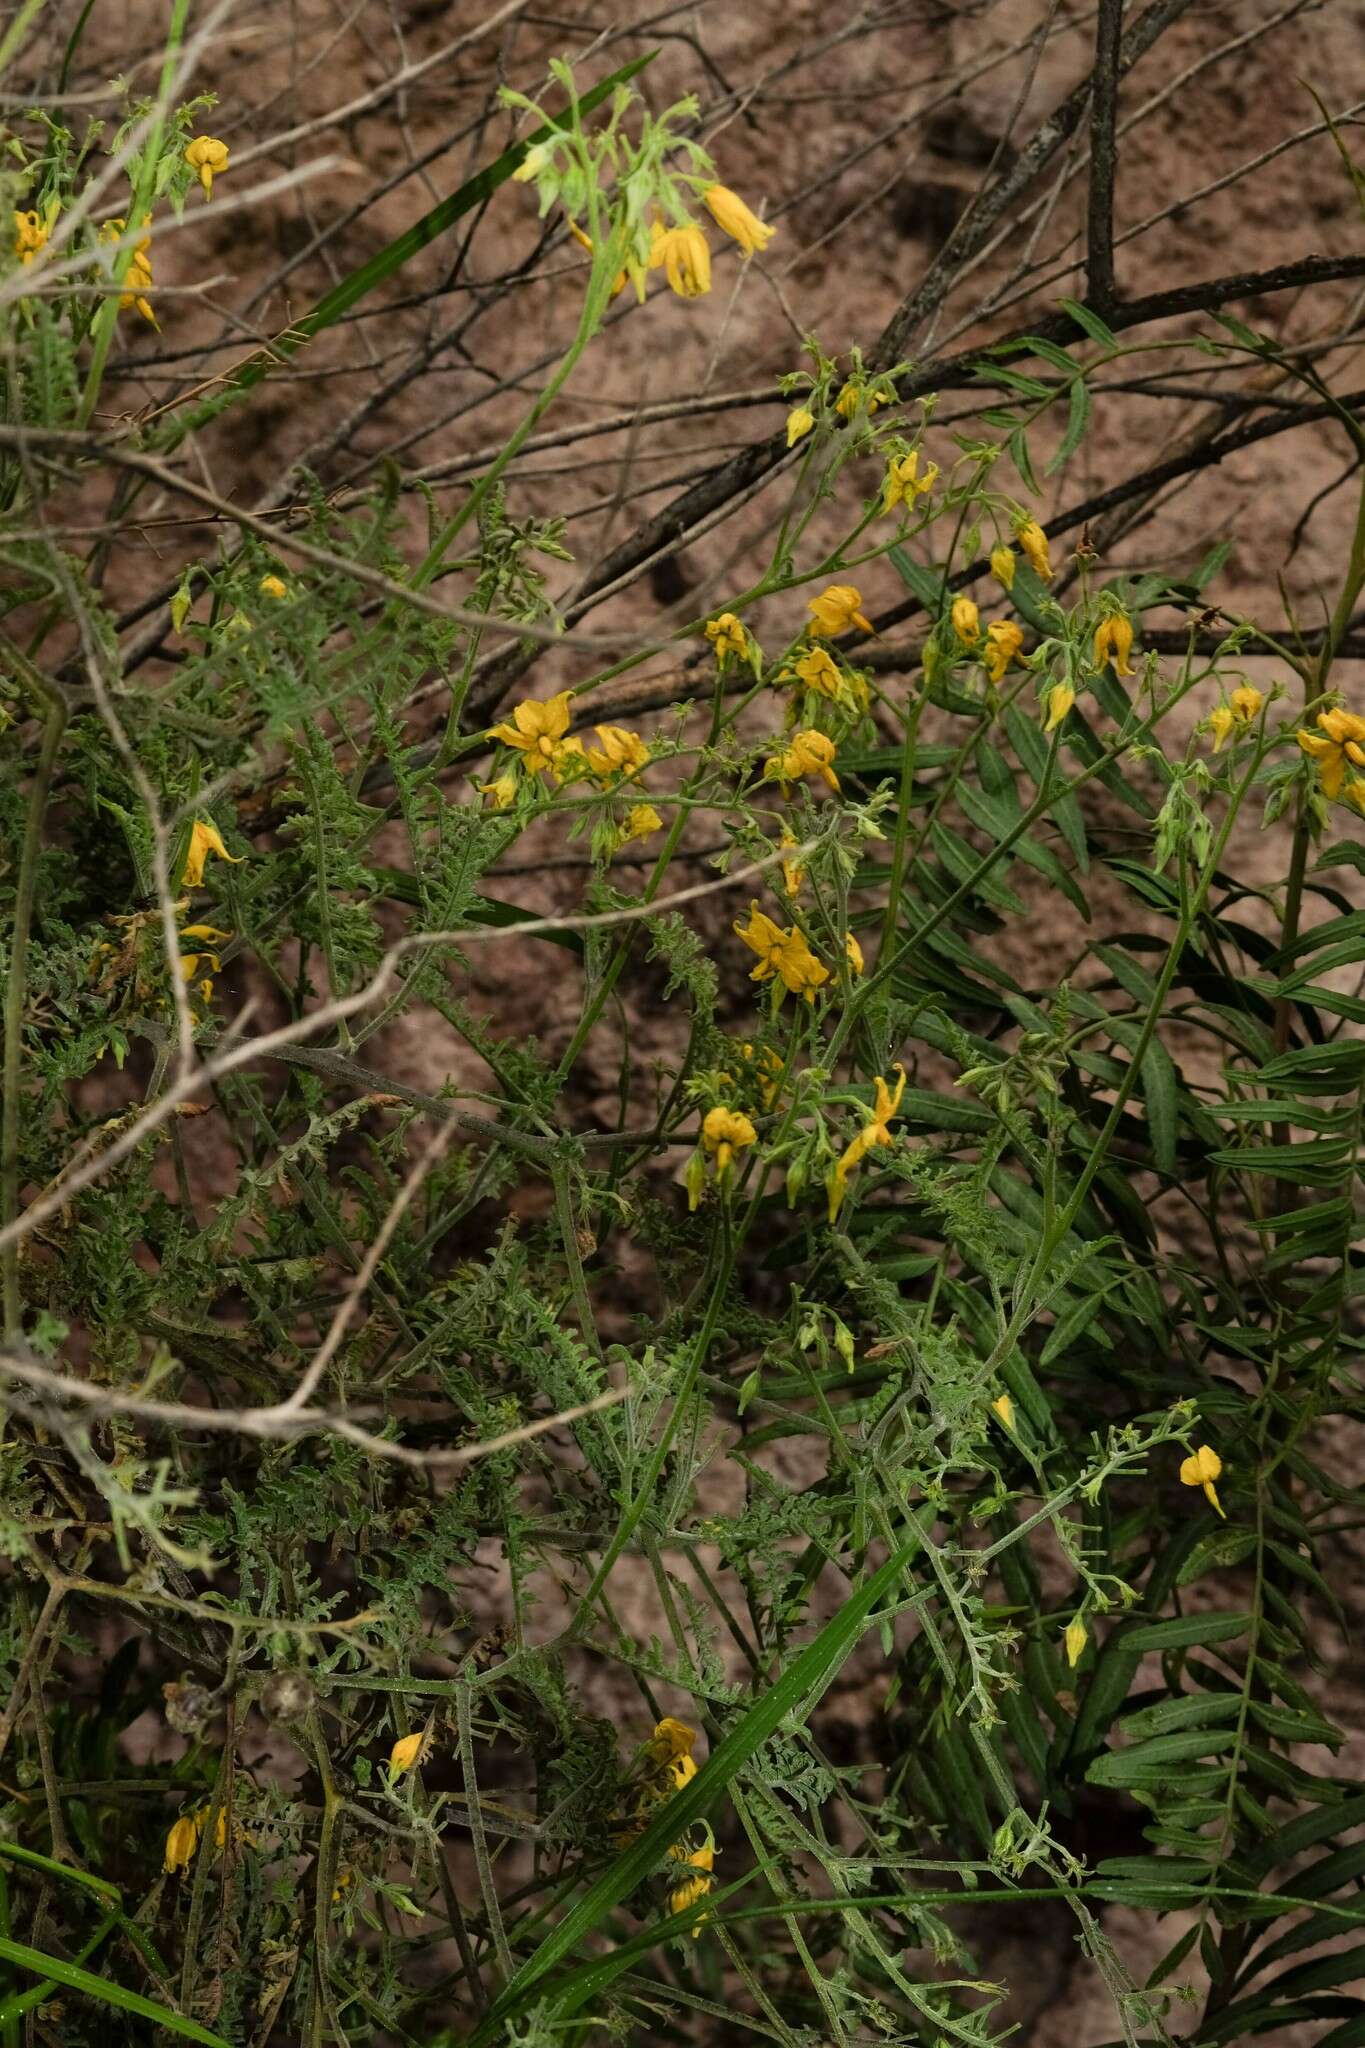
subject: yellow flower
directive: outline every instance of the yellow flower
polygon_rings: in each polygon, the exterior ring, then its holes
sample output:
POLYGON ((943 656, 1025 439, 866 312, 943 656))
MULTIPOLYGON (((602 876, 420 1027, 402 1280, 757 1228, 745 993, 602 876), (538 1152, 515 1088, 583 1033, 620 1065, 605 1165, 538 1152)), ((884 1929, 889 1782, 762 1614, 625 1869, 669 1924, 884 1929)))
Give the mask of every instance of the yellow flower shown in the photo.
MULTIPOLYGON (((863 394, 858 384, 851 380, 844 384, 835 402, 835 410, 846 419, 851 418, 856 411, 863 394)), ((866 408, 870 417, 878 409, 883 402, 879 396, 875 394, 866 397, 866 408)))
POLYGON ((1094 665, 1102 670, 1112 658, 1117 676, 1126 677, 1135 673, 1128 661, 1135 633, 1131 624, 1124 614, 1114 614, 1103 619, 1097 628, 1094 637, 1094 665))
POLYGON ((648 746, 639 734, 622 727, 611 725, 597 725, 594 729, 602 743, 601 748, 588 750, 586 756, 588 767, 595 777, 604 781, 616 775, 628 780, 646 766, 650 759, 648 746))
POLYGON ((1046 699, 1047 715, 1043 730, 1049 733, 1061 725, 1074 705, 1076 696, 1074 688, 1068 684, 1056 684, 1048 691, 1046 699))
POLYGON ((748 658, 748 638, 746 630, 736 614, 725 612, 707 623, 704 629, 706 639, 711 643, 716 655, 718 666, 723 667, 728 655, 742 661, 748 658))
POLYGON ((1329 799, 1336 800, 1340 794, 1348 763, 1365 769, 1365 719, 1338 707, 1317 715, 1318 734, 1301 729, 1297 735, 1300 748, 1317 760, 1323 791, 1329 799))
POLYGON ((721 230, 737 243, 745 258, 762 251, 777 232, 776 227, 760 220, 738 195, 724 185, 713 184, 702 190, 702 200, 721 230))
POLYGON ((281 577, 273 573, 268 573, 260 578, 258 588, 261 593, 278 601, 286 599, 288 595, 288 586, 281 577))
POLYGON ((921 479, 918 474, 919 451, 915 448, 903 457, 890 459, 883 492, 883 513, 889 513, 902 503, 912 506, 914 497, 930 490, 939 473, 938 464, 930 464, 921 479))
MULTIPOLYGON (((709 1843, 691 1850, 682 1844, 674 1844, 668 1852, 672 1857, 700 1874, 690 1877, 671 1891, 669 1903, 672 1913, 681 1913, 705 1897, 711 1888, 715 1854, 714 1845, 709 1843)), ((698 1938, 706 1915, 701 1915, 690 1931, 694 1939, 698 1938)))
POLYGON ((231 938, 232 934, 203 923, 182 926, 179 936, 182 942, 187 939, 200 942, 201 949, 181 954, 179 960, 180 973, 186 982, 194 982, 201 974, 201 969, 207 970, 198 982, 198 991, 205 1003, 211 998, 213 981, 207 976, 221 972, 221 961, 215 947, 231 938))
POLYGON ((881 1075, 875 1076, 875 1102, 871 1117, 847 1148, 827 1181, 830 1222, 835 1220, 844 1198, 848 1178, 868 1153, 875 1148, 891 1146, 894 1141, 889 1126, 890 1120, 898 1111, 906 1083, 904 1069, 898 1062, 894 1070, 899 1077, 893 1093, 881 1075))
POLYGON ((524 700, 514 707, 511 722, 500 723, 489 730, 487 737, 521 752, 526 772, 534 776, 546 771, 556 778, 576 759, 581 757, 581 743, 565 739, 571 717, 571 692, 563 691, 547 700, 524 700))
POLYGON ((1024 635, 1022 629, 1012 621, 995 621, 987 627, 984 657, 991 682, 998 685, 1003 679, 1008 668, 1018 655, 1023 643, 1024 635))
MULTIPOLYGON (((673 1770, 685 1761, 691 1763, 691 1753, 696 1741, 696 1730, 671 1715, 656 1723, 648 1748, 651 1756, 659 1764, 673 1770)), ((695 1764, 688 1775, 695 1775, 695 1764)))
POLYGON ((1181 1482, 1189 1486, 1201 1487, 1207 1499, 1220 1515, 1226 1518, 1220 1504, 1214 1483, 1220 1476, 1223 1469, 1221 1459, 1211 1446, 1197 1445, 1195 1452, 1182 1462, 1179 1475, 1181 1482))
POLYGON ((1005 1392, 992 1401, 990 1405, 992 1410, 1007 1430, 1012 1430, 1014 1426, 1014 1417, 1013 1404, 1010 1396, 1005 1392))
POLYGON ((530 182, 536 179, 551 161, 553 152, 548 145, 542 143, 534 145, 529 149, 521 163, 511 174, 514 182, 530 182))
POLYGON ((1012 589, 1017 563, 1017 559, 1012 549, 1006 545, 1000 544, 990 554, 990 569, 1007 594, 1012 589))
POLYGON ((217 827, 212 823, 197 819, 193 823, 187 855, 181 881, 181 887, 196 888, 202 886, 205 863, 210 854, 234 864, 239 864, 246 856, 233 857, 228 853, 217 827))
POLYGON ((652 229, 649 265, 651 269, 664 268, 669 286, 680 298, 689 299, 703 295, 711 289, 711 262, 709 246, 701 229, 693 223, 668 229, 656 217, 652 229))
POLYGON ((1052 574, 1047 535, 1036 520, 1030 519, 1017 528, 1017 537, 1019 544, 1039 578, 1045 581, 1050 580, 1052 574))
POLYGON ((418 1732, 396 1740, 390 1750, 389 1769, 395 1776, 404 1774, 420 1764, 426 1755, 427 1739, 425 1732, 418 1732))
POLYGON ((517 789, 516 776, 510 772, 506 772, 488 782, 476 784, 477 792, 490 798, 492 808, 500 811, 509 808, 515 800, 517 789))
POLYGON ((1239 723, 1248 726, 1254 722, 1260 714, 1264 701, 1262 692, 1250 684, 1240 686, 1232 691, 1229 697, 1229 705, 1239 723))
MULTIPOLYGON (((805 868, 798 862, 788 859, 783 859, 780 864, 784 885, 789 896, 794 898, 799 895, 805 879, 805 868)), ((796 848, 799 842, 789 831, 784 831, 780 843, 783 848, 796 848)))
POLYGON ((875 633, 875 628, 862 612, 861 592, 854 586, 833 585, 807 602, 813 617, 811 632, 825 638, 834 638, 855 626, 867 633, 875 633))
POLYGON ((1074 1669, 1084 1652, 1088 1638, 1088 1634, 1084 1621, 1077 1616, 1066 1628, 1064 1639, 1069 1668, 1074 1669))
MULTIPOLYGON (((136 244, 125 275, 119 301, 120 310, 134 308, 156 329, 158 324, 145 293, 153 285, 149 252, 151 235, 144 235, 136 244)), ((104 224, 100 231, 100 239, 107 242, 117 242, 126 229, 126 221, 122 218, 116 218, 104 224)), ((143 226, 150 224, 150 214, 143 219, 143 226)))
POLYGON ((951 606, 951 622, 958 637, 966 646, 974 645, 980 637, 979 611, 976 603, 966 596, 958 596, 951 606))
MULTIPOLYGON (((567 218, 567 225, 572 238, 589 254, 593 253, 594 245, 591 239, 572 218, 567 218)), ((612 282, 610 297, 615 298, 623 290, 627 281, 627 272, 623 268, 612 282)))
POLYGON ((785 1071, 784 1063, 773 1047, 765 1047, 756 1052, 752 1042, 744 1041, 739 1049, 749 1072, 749 1077, 758 1090, 765 1108, 771 1108, 780 1095, 785 1071))
POLYGON ((738 1152, 756 1141, 757 1131, 747 1115, 719 1105, 709 1111, 703 1120, 702 1139, 704 1147, 715 1155, 718 1175, 723 1175, 738 1152))
POLYGON ((229 148, 223 141, 206 135, 199 135, 192 139, 185 151, 186 162, 197 171, 206 198, 211 197, 214 175, 224 173, 228 166, 229 148))
POLYGON ((616 846, 618 850, 635 840, 648 836, 662 827, 663 819, 655 808, 648 804, 640 804, 631 807, 623 823, 617 829, 616 846))
POLYGON ((846 933, 845 948, 847 960, 854 975, 862 975, 865 970, 865 961, 859 942, 851 930, 846 933))
POLYGON ((777 925, 753 902, 747 927, 735 924, 735 933, 759 958, 749 978, 757 983, 778 977, 786 989, 812 1003, 815 991, 829 979, 829 971, 811 950, 803 935, 795 928, 789 931, 777 925))
POLYGON ((787 445, 789 449, 798 441, 811 432, 815 424, 815 417, 805 406, 795 408, 789 412, 786 423, 787 445))
POLYGON ((1358 779, 1352 779, 1343 792, 1344 800, 1350 804, 1365 817, 1365 782, 1358 779))
POLYGON ((14 253, 25 266, 29 265, 46 244, 51 230, 36 211, 24 211, 15 211, 13 217, 15 230, 14 253))
POLYGON ((843 689, 843 680, 837 665, 828 650, 821 646, 813 646, 795 663, 795 674, 807 689, 835 701, 840 699, 843 689))
POLYGON ((170 1828, 166 1840, 164 1854, 164 1870, 171 1874, 183 1874, 192 1862, 197 1846, 201 1827, 202 1815, 182 1812, 170 1828))
POLYGON ((1236 728, 1236 717, 1228 704, 1220 704, 1209 714, 1204 726, 1213 736, 1214 742, 1212 751, 1215 755, 1221 750, 1236 728))
POLYGON ((795 782, 807 774, 818 774, 832 791, 838 792, 840 786, 832 766, 837 754, 836 744, 829 738, 813 728, 793 733, 789 744, 781 753, 770 758, 765 766, 765 777, 787 783, 795 782))

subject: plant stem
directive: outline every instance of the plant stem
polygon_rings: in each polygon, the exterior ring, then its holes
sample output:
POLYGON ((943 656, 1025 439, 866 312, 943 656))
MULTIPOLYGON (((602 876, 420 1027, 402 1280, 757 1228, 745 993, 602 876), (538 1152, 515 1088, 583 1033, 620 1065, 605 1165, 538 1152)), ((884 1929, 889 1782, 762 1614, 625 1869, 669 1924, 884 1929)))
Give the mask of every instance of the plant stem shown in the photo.
MULTIPOLYGON (((7 1227, 18 1219, 20 1180, 22 1036, 27 989, 28 948, 44 823, 55 763, 67 719, 66 704, 58 697, 50 694, 32 786, 20 856, 3 1016, 4 1036, 3 1070, 0 1076, 0 1223, 7 1227)), ((6 1336, 16 1335, 20 1329, 19 1245, 11 1240, 0 1253, 0 1289, 3 1295, 3 1322, 6 1336)))

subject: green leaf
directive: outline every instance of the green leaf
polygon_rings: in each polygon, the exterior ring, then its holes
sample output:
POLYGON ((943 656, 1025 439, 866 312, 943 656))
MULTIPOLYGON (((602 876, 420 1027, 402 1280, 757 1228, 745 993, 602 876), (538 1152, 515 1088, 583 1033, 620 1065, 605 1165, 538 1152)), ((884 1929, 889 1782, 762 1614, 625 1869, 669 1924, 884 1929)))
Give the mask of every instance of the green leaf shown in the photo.
POLYGON ((1091 415, 1091 402, 1089 388, 1083 377, 1076 377, 1070 387, 1068 424, 1060 444, 1046 466, 1046 474, 1051 475, 1059 471, 1076 451, 1087 430, 1091 415))
POLYGON ((105 2004, 126 2011, 207 2048, 232 2048, 232 2044, 195 2021, 118 1984, 17 1941, 0 1936, 0 1959, 105 2004))
POLYGON ((1060 297, 1057 302, 1060 307, 1087 335, 1105 348, 1116 351, 1121 347, 1118 339, 1098 314, 1081 302, 1068 297, 1060 297))

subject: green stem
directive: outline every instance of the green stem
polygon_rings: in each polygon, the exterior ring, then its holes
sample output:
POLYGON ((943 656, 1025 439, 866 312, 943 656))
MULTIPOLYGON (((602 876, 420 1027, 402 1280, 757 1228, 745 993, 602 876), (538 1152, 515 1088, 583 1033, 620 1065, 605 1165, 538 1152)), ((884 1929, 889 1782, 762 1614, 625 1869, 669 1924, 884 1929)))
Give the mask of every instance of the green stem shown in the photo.
MULTIPOLYGON (((45 690, 48 706, 29 802, 17 876, 15 908, 3 1012, 4 1038, 3 1071, 0 1077, 0 1221, 6 1228, 18 1219, 20 1179, 22 1037, 27 988, 28 949, 45 817, 56 758, 67 720, 66 703, 45 690)), ((20 1330, 19 1245, 11 1240, 0 1254, 0 1280, 5 1334, 12 1336, 20 1330)))

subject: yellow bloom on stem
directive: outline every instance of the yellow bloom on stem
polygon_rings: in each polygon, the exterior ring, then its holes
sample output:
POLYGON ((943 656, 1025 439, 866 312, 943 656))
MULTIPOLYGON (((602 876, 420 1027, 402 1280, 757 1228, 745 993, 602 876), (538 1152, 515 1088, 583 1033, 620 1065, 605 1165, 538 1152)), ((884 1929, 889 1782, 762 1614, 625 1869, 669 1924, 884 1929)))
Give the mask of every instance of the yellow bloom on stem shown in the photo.
POLYGON ((990 569, 1007 594, 1012 589, 1017 565, 1017 559, 1012 549, 1006 545, 1000 544, 990 554, 990 569))
POLYGON ((738 1153, 756 1141, 757 1133, 752 1121, 743 1113, 719 1105, 708 1112, 703 1120, 702 1139, 704 1147, 715 1156, 718 1175, 723 1175, 738 1153))
POLYGON ((533 182, 551 161, 553 153, 550 147, 542 143, 530 147, 521 163, 511 174, 513 182, 533 182))
POLYGON ((267 573, 260 578, 258 588, 261 593, 278 601, 286 599, 288 595, 288 586, 281 577, 273 573, 267 573))
POLYGON ((617 851, 635 840, 651 835, 662 827, 663 819, 655 808, 648 804, 640 804, 631 807, 624 821, 618 828, 616 840, 617 851))
POLYGON ((1030 519, 1016 529, 1019 544, 1039 578, 1045 581, 1050 580, 1052 573, 1047 535, 1036 520, 1030 519))
POLYGON ((890 459, 883 494, 883 513, 889 513, 902 503, 911 506, 915 497, 930 490, 939 473, 939 465, 931 463, 922 478, 918 476, 919 450, 913 449, 903 457, 890 459))
POLYGON ((1012 1430, 1014 1425, 1014 1414, 1012 1399, 1007 1393, 1003 1393, 992 1401, 990 1405, 993 1412, 1007 1430, 1012 1430))
POLYGON ((848 1178, 870 1151, 878 1147, 890 1147, 894 1141, 889 1127, 891 1119, 898 1111, 906 1083, 904 1069, 898 1062, 894 1070, 899 1077, 893 1093, 882 1076, 875 1076, 875 1104, 870 1118, 842 1155, 827 1182, 830 1222, 835 1220, 845 1195, 848 1178))
POLYGON ((1245 726, 1252 724, 1260 714, 1264 701, 1263 692, 1250 684, 1240 686, 1232 691, 1228 699, 1229 705, 1239 723, 1245 726))
POLYGON ((1223 1468, 1221 1459, 1211 1446, 1197 1445, 1195 1453, 1182 1461, 1179 1475, 1181 1482, 1192 1487, 1201 1487, 1208 1501, 1222 1517, 1226 1519, 1217 1494, 1214 1482, 1220 1477, 1223 1468))
POLYGON ((595 777, 604 781, 618 775, 628 780, 646 766, 650 759, 648 746, 639 734, 623 727, 612 725, 597 725, 594 729, 602 743, 601 748, 588 750, 585 757, 590 770, 595 777))
POLYGON ((702 200, 721 230, 737 243, 745 258, 762 251, 777 232, 776 227, 760 220, 740 197, 727 187, 717 183, 706 187, 701 194, 702 200))
POLYGON ((1365 769, 1365 719, 1340 707, 1317 714, 1318 733, 1300 730, 1296 736, 1301 749, 1317 761, 1323 792, 1329 799, 1336 800, 1340 795, 1348 764, 1365 769))
POLYGON ((1077 1616, 1066 1628, 1064 1639, 1069 1668, 1075 1669, 1084 1651, 1088 1640, 1088 1632, 1084 1621, 1077 1616))
POLYGON ((182 1812, 170 1828, 166 1840, 164 1854, 164 1868, 167 1873, 181 1875, 189 1868, 197 1847, 201 1826, 201 1815, 182 1812))
POLYGON ((506 772, 487 782, 476 784, 478 793, 489 797, 493 809, 500 811, 510 808, 516 798, 517 782, 515 775, 510 772, 506 772))
MULTIPOLYGON (((693 1850, 682 1844, 674 1844, 669 1850, 669 1855, 699 1874, 688 1878, 671 1891, 669 1902, 672 1913, 681 1913, 705 1897, 711 1888, 715 1853, 714 1844, 708 1843, 693 1850)), ((690 1930, 694 1939, 698 1938, 706 1916, 702 1914, 690 1930)))
POLYGON ((810 630, 824 639, 837 637, 855 626, 867 633, 875 633, 875 628, 863 613, 861 592, 854 586, 831 585, 807 603, 813 621, 810 630))
POLYGON ((980 623, 978 607, 974 601, 964 595, 954 599, 951 609, 951 622, 960 641, 969 646, 973 645, 980 639, 980 623))
POLYGON ((711 257, 706 237, 699 227, 691 223, 681 227, 667 228, 656 217, 652 229, 649 268, 664 268, 669 286, 681 298, 690 299, 706 294, 711 289, 711 257))
POLYGON ((860 944, 851 930, 846 933, 845 947, 846 957, 851 970, 856 975, 862 975, 865 971, 865 960, 860 944))
POLYGON ((1047 714, 1043 730, 1049 734, 1062 724, 1075 703, 1076 695, 1074 688, 1068 684, 1056 684, 1048 691, 1046 699, 1047 714))
POLYGON ((795 927, 786 931, 760 910, 754 901, 747 926, 734 924, 735 933, 759 958, 749 978, 757 983, 779 978, 785 989, 812 1003, 815 990, 829 980, 829 971, 812 951, 802 934, 795 927))
MULTIPOLYGON (((835 402, 835 410, 846 419, 851 418, 857 410, 863 394, 858 385, 850 379, 843 386, 835 402)), ((870 417, 878 409, 882 402, 881 398, 874 394, 866 397, 866 408, 870 417)))
POLYGON ((1347 785, 1343 793, 1343 799, 1365 817, 1365 781, 1353 778, 1347 785))
POLYGON ((765 766, 765 777, 789 784, 808 774, 818 774, 832 791, 838 792, 840 787, 832 765, 837 755, 836 745, 828 736, 812 728, 793 733, 789 743, 781 753, 770 758, 765 766))
POLYGON ((190 167, 198 172, 200 182, 206 198, 211 197, 214 176, 227 170, 229 158, 229 146, 218 139, 205 135, 199 135, 192 139, 185 151, 185 158, 190 167))
POLYGON ((1218 754, 1236 729, 1237 719, 1229 704, 1218 704, 1204 723, 1206 729, 1212 734, 1214 742, 1212 752, 1218 754))
POLYGON ((196 888, 202 886, 205 865, 209 854, 238 865, 246 856, 233 857, 229 854, 217 828, 213 823, 196 819, 193 824, 180 887, 196 888))
POLYGON ((748 657, 748 636, 739 616, 726 611, 706 624, 703 633, 714 649, 718 665, 722 667, 729 656, 742 661, 748 657))
POLYGON ((396 1740, 391 1749, 389 1760, 390 1771, 396 1776, 404 1774, 418 1765, 424 1759, 427 1748, 427 1736, 423 1730, 396 1740))
MULTIPOLYGON (((153 280, 149 252, 151 235, 143 235, 136 244, 125 275, 118 303, 121 310, 133 308, 156 329, 158 324, 145 292, 151 288, 153 280)), ((104 224, 100 231, 100 239, 106 242, 117 242, 126 229, 126 219, 116 218, 104 224)), ((150 214, 143 219, 143 226, 150 224, 150 214)))
MULTIPOLYGON (((573 219, 566 217, 566 223, 572 238, 590 255, 595 251, 593 241, 573 219)), ((622 268, 612 283, 610 295, 613 299, 623 290, 627 281, 627 272, 622 268)))
POLYGON ((647 1747, 651 1760, 672 1776, 678 1790, 696 1775, 696 1765, 691 1754, 696 1738, 696 1730, 670 1715, 655 1725, 652 1738, 647 1747))
POLYGON ((1133 626, 1124 614, 1113 614, 1103 619, 1096 630, 1094 638, 1094 665, 1102 670, 1112 658, 1116 675, 1123 678, 1135 674, 1129 662, 1134 635, 1133 626))
POLYGON ((1023 644, 1024 636, 1022 629, 1013 621, 995 621, 987 627, 984 657, 991 682, 998 685, 1003 679, 1008 668, 1018 655, 1023 644))
POLYGON ((13 215, 15 231, 14 254, 25 266, 29 265, 46 244, 49 238, 50 229, 36 211, 16 211, 13 215))
POLYGON ((582 757, 579 742, 566 740, 571 714, 571 692, 563 691, 547 700, 524 700, 514 707, 511 722, 500 723, 489 730, 487 737, 520 752, 527 772, 534 776, 546 771, 556 777, 569 765, 571 758, 582 757))
MULTIPOLYGON (((805 867, 798 862, 790 859, 783 859, 780 864, 784 885, 789 896, 795 898, 800 894, 805 878, 805 867)), ((788 831, 784 831, 780 843, 783 848, 795 849, 800 842, 788 831)))
POLYGON ((795 674, 807 689, 838 702, 844 693, 843 677, 831 654, 823 646, 812 646, 795 663, 795 674))
POLYGON ((788 449, 811 432, 815 424, 815 417, 809 409, 799 405, 788 413, 786 424, 787 445, 788 449))

